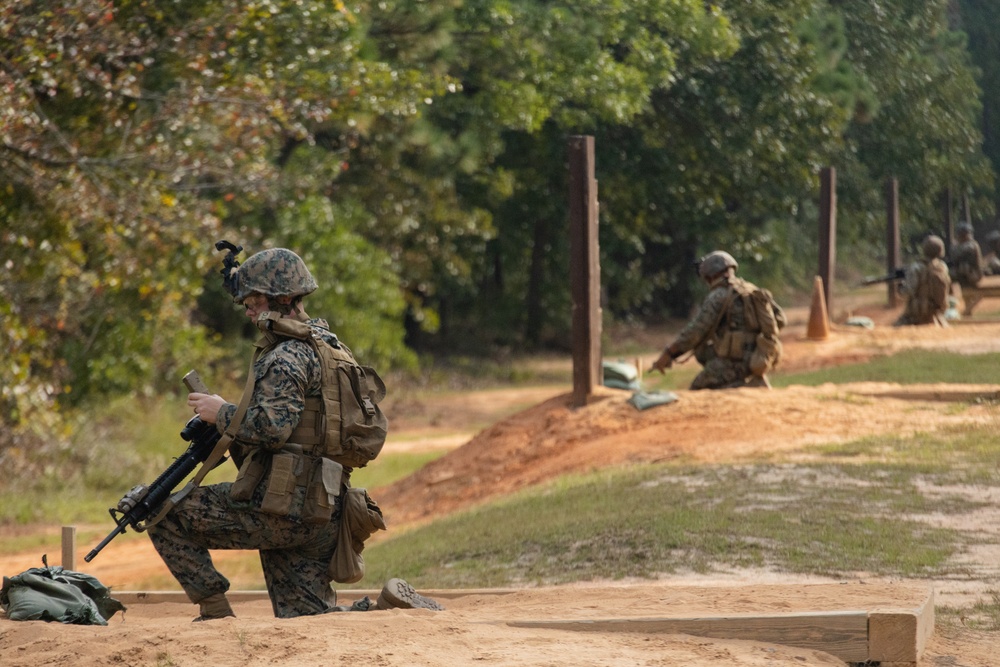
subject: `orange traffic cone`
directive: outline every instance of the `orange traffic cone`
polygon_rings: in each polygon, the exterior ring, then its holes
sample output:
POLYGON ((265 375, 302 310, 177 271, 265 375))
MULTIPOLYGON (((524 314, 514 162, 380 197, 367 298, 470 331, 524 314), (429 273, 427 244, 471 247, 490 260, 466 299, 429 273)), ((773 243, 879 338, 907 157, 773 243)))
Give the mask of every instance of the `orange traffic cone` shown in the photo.
POLYGON ((816 276, 814 280, 814 286, 807 330, 807 338, 811 340, 826 340, 829 335, 829 325, 822 277, 816 276))

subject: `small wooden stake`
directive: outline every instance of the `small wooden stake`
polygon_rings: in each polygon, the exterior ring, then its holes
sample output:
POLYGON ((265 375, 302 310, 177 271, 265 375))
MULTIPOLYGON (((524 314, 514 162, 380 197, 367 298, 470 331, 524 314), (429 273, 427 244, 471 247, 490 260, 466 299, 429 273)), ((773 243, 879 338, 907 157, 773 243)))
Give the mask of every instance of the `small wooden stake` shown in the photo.
POLYGON ((75 571, 76 536, 76 526, 63 526, 61 539, 62 557, 61 563, 64 570, 75 571))

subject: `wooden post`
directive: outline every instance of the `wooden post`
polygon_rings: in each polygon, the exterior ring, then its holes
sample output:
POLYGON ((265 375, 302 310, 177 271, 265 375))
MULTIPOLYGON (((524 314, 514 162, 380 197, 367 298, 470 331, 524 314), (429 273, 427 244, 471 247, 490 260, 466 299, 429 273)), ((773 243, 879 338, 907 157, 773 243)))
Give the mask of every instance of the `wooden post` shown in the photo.
POLYGON ((61 538, 62 559, 61 561, 63 569, 73 571, 75 570, 76 537, 76 530, 75 526, 63 526, 61 538))
POLYGON ((569 195, 572 313, 573 386, 572 405, 578 407, 586 405, 595 388, 603 382, 601 351, 602 315, 600 303, 600 274, 598 236, 598 211, 597 182, 595 178, 594 138, 590 136, 570 136, 569 141, 569 195))
POLYGON ((941 202, 943 217, 943 227, 942 238, 945 244, 946 250, 946 254, 950 253, 955 240, 954 233, 953 204, 952 199, 952 191, 950 187, 942 191, 941 202))
POLYGON ((833 276, 835 269, 836 239, 836 171, 834 167, 826 167, 821 170, 820 214, 819 225, 819 274, 823 282, 825 301, 828 313, 832 313, 832 294, 833 276))
MULTIPOLYGON (((887 253, 886 257, 887 275, 891 274, 897 269, 901 267, 901 255, 900 248, 901 242, 899 212, 898 187, 898 178, 888 178, 886 185, 887 231, 886 241, 887 253)), ((888 304, 890 308, 895 308, 898 304, 899 298, 896 281, 891 280, 887 283, 888 293, 888 304)))

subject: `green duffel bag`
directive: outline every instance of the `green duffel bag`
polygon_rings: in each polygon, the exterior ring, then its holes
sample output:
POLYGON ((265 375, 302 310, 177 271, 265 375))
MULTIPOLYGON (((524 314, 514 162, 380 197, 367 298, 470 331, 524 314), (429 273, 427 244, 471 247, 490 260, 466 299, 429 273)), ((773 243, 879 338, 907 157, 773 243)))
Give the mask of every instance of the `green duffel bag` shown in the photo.
POLYGON ((33 568, 12 577, 4 577, 0 595, 0 605, 10 620, 21 621, 37 620, 86 625, 107 625, 107 621, 117 612, 125 610, 125 606, 119 601, 111 597, 109 589, 92 576, 64 569, 58 566, 50 567, 46 564, 44 568, 33 568))

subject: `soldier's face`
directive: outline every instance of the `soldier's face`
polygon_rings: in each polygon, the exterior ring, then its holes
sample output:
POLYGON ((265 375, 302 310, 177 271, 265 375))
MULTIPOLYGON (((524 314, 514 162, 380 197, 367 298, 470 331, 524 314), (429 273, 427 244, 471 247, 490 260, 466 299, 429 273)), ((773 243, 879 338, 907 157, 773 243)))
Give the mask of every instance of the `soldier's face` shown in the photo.
POLYGON ((244 306, 246 316, 252 321, 256 321, 260 314, 269 310, 267 297, 257 293, 253 293, 243 300, 242 305, 244 306))

